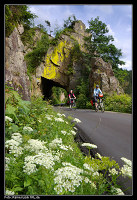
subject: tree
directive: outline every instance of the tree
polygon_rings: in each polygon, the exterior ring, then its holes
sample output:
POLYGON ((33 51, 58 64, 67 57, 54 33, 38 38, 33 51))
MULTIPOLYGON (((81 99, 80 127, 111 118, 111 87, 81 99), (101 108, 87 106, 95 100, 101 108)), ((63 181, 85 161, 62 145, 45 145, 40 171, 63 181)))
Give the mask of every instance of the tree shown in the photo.
POLYGON ((77 21, 76 17, 74 16, 76 15, 71 15, 73 16, 69 16, 67 20, 64 20, 64 28, 73 28, 73 25, 75 21, 77 21))
POLYGON ((85 37, 85 41, 86 41, 85 45, 88 50, 90 54, 90 57, 97 56, 101 57, 103 60, 112 64, 112 68, 118 68, 118 65, 124 65, 125 63, 125 62, 119 59, 122 55, 121 49, 117 49, 114 44, 111 43, 115 40, 114 39, 112 35, 104 35, 109 32, 109 31, 106 24, 99 20, 99 17, 98 17, 93 20, 93 18, 92 17, 90 21, 88 21, 89 25, 89 27, 87 30, 87 32, 91 33, 92 35, 93 36, 85 37))
POLYGON ((49 28, 50 34, 51 36, 51 32, 54 32, 50 30, 51 24, 48 20, 45 20, 45 22, 49 28))
POLYGON ((5 8, 5 28, 6 36, 9 36, 12 32, 14 28, 20 24, 25 25, 23 24, 30 26, 32 25, 32 21, 37 17, 35 14, 30 13, 29 9, 28 11, 28 6, 24 5, 6 5, 5 8))

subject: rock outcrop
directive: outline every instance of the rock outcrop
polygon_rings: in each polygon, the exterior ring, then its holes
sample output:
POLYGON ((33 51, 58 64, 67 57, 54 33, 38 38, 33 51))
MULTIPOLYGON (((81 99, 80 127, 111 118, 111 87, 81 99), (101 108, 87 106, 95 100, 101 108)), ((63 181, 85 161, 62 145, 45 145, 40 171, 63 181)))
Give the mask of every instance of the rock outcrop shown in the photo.
POLYGON ((115 91, 118 94, 120 94, 124 92, 122 88, 120 87, 119 82, 115 76, 114 75, 111 64, 108 63, 103 61, 103 59, 99 57, 95 57, 97 58, 92 58, 91 62, 91 66, 92 68, 91 72, 89 76, 90 82, 90 86, 91 96, 93 95, 93 91, 97 84, 98 84, 103 92, 104 93, 110 94, 110 95, 114 93, 115 91))
POLYGON ((85 26, 81 21, 77 21, 74 25, 73 30, 75 31, 71 32, 67 32, 67 33, 61 35, 57 45, 55 46, 50 46, 46 55, 45 60, 45 64, 40 66, 36 69, 36 78, 40 80, 41 76, 47 79, 53 80, 54 81, 58 83, 67 89, 67 90, 74 89, 76 86, 77 79, 80 78, 81 74, 81 67, 82 67, 79 61, 75 62, 71 63, 71 58, 71 53, 76 43, 76 41, 79 45, 81 50, 84 51, 84 36, 88 36, 89 34, 85 32, 85 26), (69 66, 73 72, 72 75, 69 71, 69 66), (71 64, 71 66, 70 66, 70 62, 71 64))
POLYGON ((30 83, 29 78, 27 74, 27 68, 26 63, 24 60, 24 46, 21 40, 20 36, 23 32, 24 30, 23 26, 18 26, 18 28, 15 28, 11 35, 7 38, 4 39, 6 39, 5 44, 5 83, 6 83, 11 86, 17 91, 21 94, 22 94, 22 98, 25 100, 30 100, 30 83))
MULTIPOLYGON (((24 46, 21 40, 21 35, 24 30, 23 26, 18 26, 8 38, 6 38, 5 47, 5 82, 9 84, 15 88, 22 96, 24 100, 29 100, 31 95, 35 94, 40 95, 47 93, 51 94, 51 89, 54 85, 65 88, 68 91, 75 88, 78 83, 78 81, 82 76, 84 68, 84 64, 81 56, 80 55, 75 58, 73 57, 76 52, 77 55, 77 48, 74 52, 76 45, 79 45, 79 47, 82 52, 86 52, 84 45, 84 37, 91 36, 90 34, 86 32, 86 28, 83 22, 79 20, 74 23, 72 31, 66 31, 62 34, 60 36, 56 45, 50 45, 50 46, 45 56, 45 61, 40 64, 36 69, 36 74, 31 76, 31 83, 27 74, 27 68, 26 63, 24 60, 24 55, 28 52, 32 50, 26 46, 24 46)), ((93 90, 96 84, 99 84, 101 89, 105 93, 112 94, 113 92, 117 92, 117 94, 123 93, 123 89, 119 86, 119 82, 114 75, 112 68, 110 64, 103 61, 102 58, 97 57, 92 59, 90 64, 89 62, 89 67, 91 64, 91 71, 89 75, 90 83, 90 93, 93 94, 93 90)), ((34 39, 34 46, 36 43, 36 41, 40 39, 42 35, 37 29, 34 39)))

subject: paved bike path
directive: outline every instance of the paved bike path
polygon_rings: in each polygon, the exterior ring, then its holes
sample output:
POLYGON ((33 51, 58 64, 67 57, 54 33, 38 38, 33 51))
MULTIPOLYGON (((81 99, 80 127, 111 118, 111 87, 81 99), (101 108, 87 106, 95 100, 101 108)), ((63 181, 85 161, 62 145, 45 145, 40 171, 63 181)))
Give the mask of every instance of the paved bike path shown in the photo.
MULTIPOLYGON (((78 109, 74 110, 70 110, 69 108, 61 108, 62 111, 67 115, 69 115, 77 118, 81 120, 82 122, 77 124, 77 127, 82 131, 83 137, 87 138, 88 141, 98 146, 97 151, 98 152, 103 156, 108 156, 115 160, 121 167, 124 164, 120 157, 124 157, 131 160, 132 160, 132 115, 130 114, 119 113, 113 112, 107 112, 101 113, 99 110, 97 113, 93 110, 82 110, 78 109)), ((128 181, 128 183, 125 183, 127 188, 127 186, 131 186, 131 181, 128 181)), ((131 194, 131 189, 127 192, 131 194)))

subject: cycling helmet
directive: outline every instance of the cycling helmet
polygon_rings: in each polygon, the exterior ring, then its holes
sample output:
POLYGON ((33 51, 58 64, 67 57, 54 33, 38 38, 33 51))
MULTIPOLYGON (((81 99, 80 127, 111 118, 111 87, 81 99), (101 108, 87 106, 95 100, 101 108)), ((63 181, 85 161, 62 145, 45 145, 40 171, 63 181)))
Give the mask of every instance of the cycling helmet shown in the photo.
POLYGON ((95 86, 99 88, 99 85, 97 85, 95 86))

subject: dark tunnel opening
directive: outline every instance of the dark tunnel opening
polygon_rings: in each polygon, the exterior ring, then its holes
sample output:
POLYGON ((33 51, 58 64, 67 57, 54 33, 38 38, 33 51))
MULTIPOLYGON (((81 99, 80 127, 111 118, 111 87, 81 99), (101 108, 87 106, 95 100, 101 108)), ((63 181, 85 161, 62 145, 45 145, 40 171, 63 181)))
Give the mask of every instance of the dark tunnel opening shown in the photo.
POLYGON ((68 88, 64 86, 63 86, 60 84, 52 80, 44 78, 45 77, 41 77, 41 90, 44 97, 43 96, 43 100, 51 99, 52 93, 52 87, 57 86, 55 87, 60 87, 66 90, 67 92, 68 90, 68 88))

